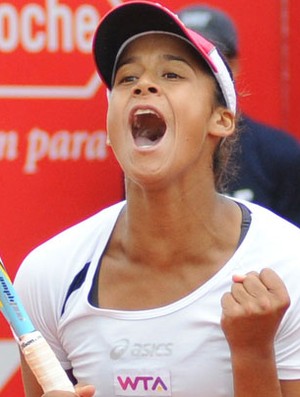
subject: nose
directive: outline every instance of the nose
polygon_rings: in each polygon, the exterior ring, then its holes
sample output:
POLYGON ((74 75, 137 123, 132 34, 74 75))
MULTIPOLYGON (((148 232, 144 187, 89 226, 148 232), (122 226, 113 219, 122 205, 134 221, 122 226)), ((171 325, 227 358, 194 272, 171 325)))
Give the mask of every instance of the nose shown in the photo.
POLYGON ((159 93, 159 88, 156 84, 151 81, 144 79, 140 79, 137 83, 133 89, 133 95, 140 96, 140 95, 157 94, 159 93))

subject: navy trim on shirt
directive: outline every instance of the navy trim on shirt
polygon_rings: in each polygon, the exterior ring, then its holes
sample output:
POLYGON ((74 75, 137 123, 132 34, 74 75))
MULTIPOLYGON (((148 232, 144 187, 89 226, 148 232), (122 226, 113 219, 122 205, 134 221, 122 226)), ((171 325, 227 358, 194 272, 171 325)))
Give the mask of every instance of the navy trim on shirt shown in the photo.
POLYGON ((89 262, 84 265, 84 266, 80 271, 74 278, 68 289, 61 312, 61 316, 63 315, 65 310, 66 304, 69 298, 74 291, 79 289, 85 281, 88 270, 91 263, 92 262, 89 262))

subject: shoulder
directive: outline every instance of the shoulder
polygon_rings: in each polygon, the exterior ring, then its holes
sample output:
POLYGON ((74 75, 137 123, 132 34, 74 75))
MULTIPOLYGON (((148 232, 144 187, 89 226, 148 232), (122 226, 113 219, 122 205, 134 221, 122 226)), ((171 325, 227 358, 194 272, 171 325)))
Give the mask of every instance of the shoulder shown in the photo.
POLYGON ((300 276, 300 252, 299 248, 300 240, 300 229, 286 220, 259 205, 242 200, 237 200, 248 208, 251 214, 251 223, 247 234, 241 246, 241 250, 242 260, 240 264, 247 271, 255 270, 259 272, 265 267, 273 269, 282 279, 286 285, 290 294, 299 310, 300 300, 300 290, 298 285, 300 276))
POLYGON ((291 223, 280 216, 276 214, 272 211, 258 204, 253 203, 246 200, 239 200, 233 199, 245 205, 249 210, 255 222, 254 223, 255 225, 260 227, 265 231, 271 232, 272 226, 273 225, 277 233, 283 233, 279 231, 287 229, 290 233, 295 234, 300 236, 300 229, 291 223))
POLYGON ((300 229, 296 226, 267 209, 256 204, 241 200, 238 200, 248 208, 251 214, 251 223, 247 234, 243 242, 243 262, 248 269, 259 271, 265 267, 269 267, 276 271, 286 284, 290 292, 298 291, 296 300, 300 300, 300 290, 297 286, 300 275, 300 252, 299 248, 300 240, 300 229))
MULTIPOLYGON (((280 257, 288 257, 292 254, 300 261, 300 252, 298 247, 300 242, 300 229, 296 226, 269 210, 257 204, 243 200, 233 199, 247 207, 251 214, 251 224, 248 235, 253 247, 255 246, 259 248, 261 252, 280 252, 280 257)), ((300 263, 298 267, 300 268, 300 263)))
POLYGON ((90 249, 97 243, 101 235, 105 235, 110 232, 113 227, 122 207, 125 204, 122 202, 107 208, 84 220, 70 227, 51 238, 33 250, 25 259, 22 266, 27 266, 28 263, 35 264, 38 266, 42 266, 43 261, 48 262, 53 258, 58 259, 63 257, 72 255, 72 252, 77 252, 90 249))
POLYGON ((17 289, 21 294, 28 295, 28 291, 31 287, 35 294, 41 293, 44 297, 46 293, 51 294, 55 291, 58 293, 59 289, 64 290, 63 285, 68 283, 82 268, 85 264, 91 260, 98 244, 101 243, 101 239, 107 239, 113 228, 117 218, 124 204, 123 202, 107 208, 79 223, 63 231, 36 248, 28 254, 18 270, 14 283, 17 289), (51 284, 51 289, 47 287, 51 284))

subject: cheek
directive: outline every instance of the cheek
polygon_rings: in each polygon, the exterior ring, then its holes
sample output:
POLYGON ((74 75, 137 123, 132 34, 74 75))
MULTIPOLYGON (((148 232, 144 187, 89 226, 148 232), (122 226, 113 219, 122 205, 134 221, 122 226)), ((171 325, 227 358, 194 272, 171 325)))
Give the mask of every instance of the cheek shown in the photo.
POLYGON ((108 105, 108 107, 106 121, 107 134, 109 135, 111 142, 121 129, 121 121, 122 121, 120 116, 121 112, 116 105, 115 101, 110 101, 108 105))
POLYGON ((106 118, 106 124, 107 134, 111 136, 113 129, 114 131, 113 120, 114 122, 113 112, 110 110, 108 110, 106 118))
POLYGON ((121 167, 123 162, 122 159, 124 156, 125 151, 124 151, 126 144, 126 131, 125 120, 123 116, 125 111, 121 111, 118 106, 117 107, 115 102, 109 104, 107 115, 107 119, 106 123, 107 129, 107 135, 110 143, 111 149, 112 149, 117 160, 120 163, 121 167))
POLYGON ((178 108, 176 119, 178 124, 178 127, 183 135, 183 140, 186 142, 190 142, 196 139, 198 142, 202 140, 201 136, 205 135, 207 119, 207 114, 203 111, 203 107, 199 104, 199 102, 197 106, 196 98, 190 98, 191 101, 189 106, 178 108))

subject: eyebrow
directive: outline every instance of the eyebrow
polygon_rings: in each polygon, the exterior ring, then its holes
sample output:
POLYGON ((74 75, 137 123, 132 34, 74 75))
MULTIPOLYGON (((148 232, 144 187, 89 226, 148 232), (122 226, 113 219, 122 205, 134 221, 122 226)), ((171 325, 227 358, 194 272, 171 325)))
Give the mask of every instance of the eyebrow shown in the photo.
MULTIPOLYGON (((171 54, 163 54, 163 59, 167 61, 177 61, 182 62, 188 65, 189 66, 191 66, 189 62, 184 58, 180 56, 171 54)), ((123 66, 127 64, 130 64, 138 61, 138 57, 136 56, 130 56, 132 57, 127 57, 118 62, 116 70, 123 66)))
POLYGON ((184 58, 180 56, 176 55, 168 54, 164 54, 163 57, 165 60, 170 61, 177 61, 185 63, 189 65, 189 62, 184 58))

